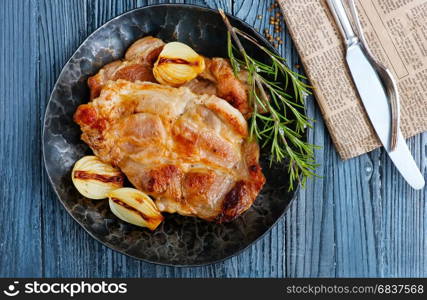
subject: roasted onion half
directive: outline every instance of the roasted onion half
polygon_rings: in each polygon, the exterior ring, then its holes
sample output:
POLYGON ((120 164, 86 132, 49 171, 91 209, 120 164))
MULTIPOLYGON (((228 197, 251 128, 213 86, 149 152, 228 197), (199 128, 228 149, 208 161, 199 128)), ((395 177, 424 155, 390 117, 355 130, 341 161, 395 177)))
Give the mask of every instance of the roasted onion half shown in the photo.
POLYGON ((164 219, 154 202, 148 195, 134 188, 122 188, 113 191, 108 194, 110 208, 114 215, 124 221, 137 226, 146 227, 152 230, 156 229, 164 219))
POLYGON ((195 78, 205 69, 205 63, 204 58, 187 45, 179 42, 172 42, 166 44, 160 54, 154 66, 153 72, 154 76, 159 83, 175 87, 178 87, 195 78))
POLYGON ((85 156, 76 162, 72 171, 72 180, 77 190, 84 196, 90 199, 103 199, 107 198, 108 193, 119 188, 123 187, 124 180, 124 176, 119 169, 116 168, 99 160, 96 156, 85 156))

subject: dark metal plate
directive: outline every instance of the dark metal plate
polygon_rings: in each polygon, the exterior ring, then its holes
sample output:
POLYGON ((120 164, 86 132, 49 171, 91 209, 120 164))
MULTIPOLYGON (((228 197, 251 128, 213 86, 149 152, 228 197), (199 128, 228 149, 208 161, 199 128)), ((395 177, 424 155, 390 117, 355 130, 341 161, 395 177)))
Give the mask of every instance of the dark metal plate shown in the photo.
MULTIPOLYGON (((65 66, 58 79, 47 107, 44 124, 43 148, 46 168, 54 189, 65 208, 79 224, 96 239, 111 248, 123 253, 148 262, 178 266, 201 265, 220 261, 236 254, 253 243, 271 228, 284 212, 294 195, 288 192, 288 178, 286 167, 282 166, 269 167, 266 157, 262 158, 263 169, 267 179, 265 187, 250 210, 233 222, 220 225, 193 218, 176 215, 167 215, 163 224, 154 232, 125 223, 116 218, 109 210, 107 200, 91 201, 81 196, 73 186, 70 175, 71 170, 76 160, 90 153, 90 149, 80 140, 81 131, 71 118, 77 106, 88 101, 87 78, 104 65, 123 56, 125 51, 135 40, 148 35, 156 36, 166 41, 178 40, 187 44, 203 55, 227 57, 226 46, 226 29, 217 11, 190 5, 158 5, 137 9, 124 14, 110 21, 91 34, 77 50, 65 66)), ((235 18, 230 17, 234 25, 255 37, 263 44, 271 49, 270 45, 247 24, 235 18)), ((245 47, 251 55, 262 61, 267 59, 264 54, 246 42, 245 47)))

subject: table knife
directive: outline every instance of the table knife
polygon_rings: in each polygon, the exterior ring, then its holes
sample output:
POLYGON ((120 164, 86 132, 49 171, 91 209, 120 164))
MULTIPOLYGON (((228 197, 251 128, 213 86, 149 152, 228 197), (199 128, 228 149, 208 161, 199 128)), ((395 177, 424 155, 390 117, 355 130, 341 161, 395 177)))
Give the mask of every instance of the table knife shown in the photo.
POLYGON ((346 60, 353 80, 370 121, 378 137, 397 169, 410 186, 415 189, 421 189, 425 186, 425 181, 399 129, 398 138, 398 142, 394 151, 390 150, 391 126, 391 110, 386 91, 378 74, 367 57, 358 37, 354 32, 350 21, 343 5, 342 0, 327 0, 328 5, 346 44, 346 60))

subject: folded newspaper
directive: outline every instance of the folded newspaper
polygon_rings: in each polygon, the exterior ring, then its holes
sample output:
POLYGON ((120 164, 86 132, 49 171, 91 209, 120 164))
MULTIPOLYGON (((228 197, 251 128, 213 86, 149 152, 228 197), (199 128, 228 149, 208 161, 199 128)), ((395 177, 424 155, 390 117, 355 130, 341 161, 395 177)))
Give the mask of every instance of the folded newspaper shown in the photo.
MULTIPOLYGON (((301 57, 302 63, 313 87, 316 98, 329 131, 338 152, 343 159, 348 159, 370 151, 381 146, 370 124, 352 81, 345 62, 344 46, 327 5, 326 0, 279 0, 287 26, 301 57)), ((427 130, 427 0, 358 0, 358 9, 369 45, 378 59, 384 63, 392 72, 397 80, 401 99, 401 127, 403 135, 407 138, 427 130)))

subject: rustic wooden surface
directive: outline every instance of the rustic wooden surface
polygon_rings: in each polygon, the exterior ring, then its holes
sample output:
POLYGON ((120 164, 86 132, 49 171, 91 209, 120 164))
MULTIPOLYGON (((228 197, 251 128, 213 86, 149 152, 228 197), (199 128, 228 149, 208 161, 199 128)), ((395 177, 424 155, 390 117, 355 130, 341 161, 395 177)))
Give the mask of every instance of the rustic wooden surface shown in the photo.
MULTIPOLYGON (((172 268, 143 263, 112 251, 94 240, 69 216, 57 200, 49 183, 44 169, 41 148, 42 121, 49 94, 62 67, 78 46, 92 31, 114 16, 133 8, 170 1, 93 0, 0 0, 0 231, 0 276, 99 277, 280 277, 388 276, 427 276, 427 191, 413 192, 402 180, 381 149, 346 162, 339 159, 331 143, 313 99, 308 102, 308 111, 317 121, 309 139, 323 148, 316 153, 317 160, 321 165, 317 173, 324 178, 309 182, 308 187, 300 192, 297 200, 271 232, 245 252, 222 263, 198 268, 172 268)), ((267 26, 270 13, 267 9, 273 2, 261 0, 192 0, 171 2, 192 3, 216 8, 220 7, 262 30, 267 26)), ((411 139, 410 145, 425 173, 427 134, 411 139)), ((288 34, 281 35, 286 41, 280 51, 294 66, 299 60, 288 34)))

